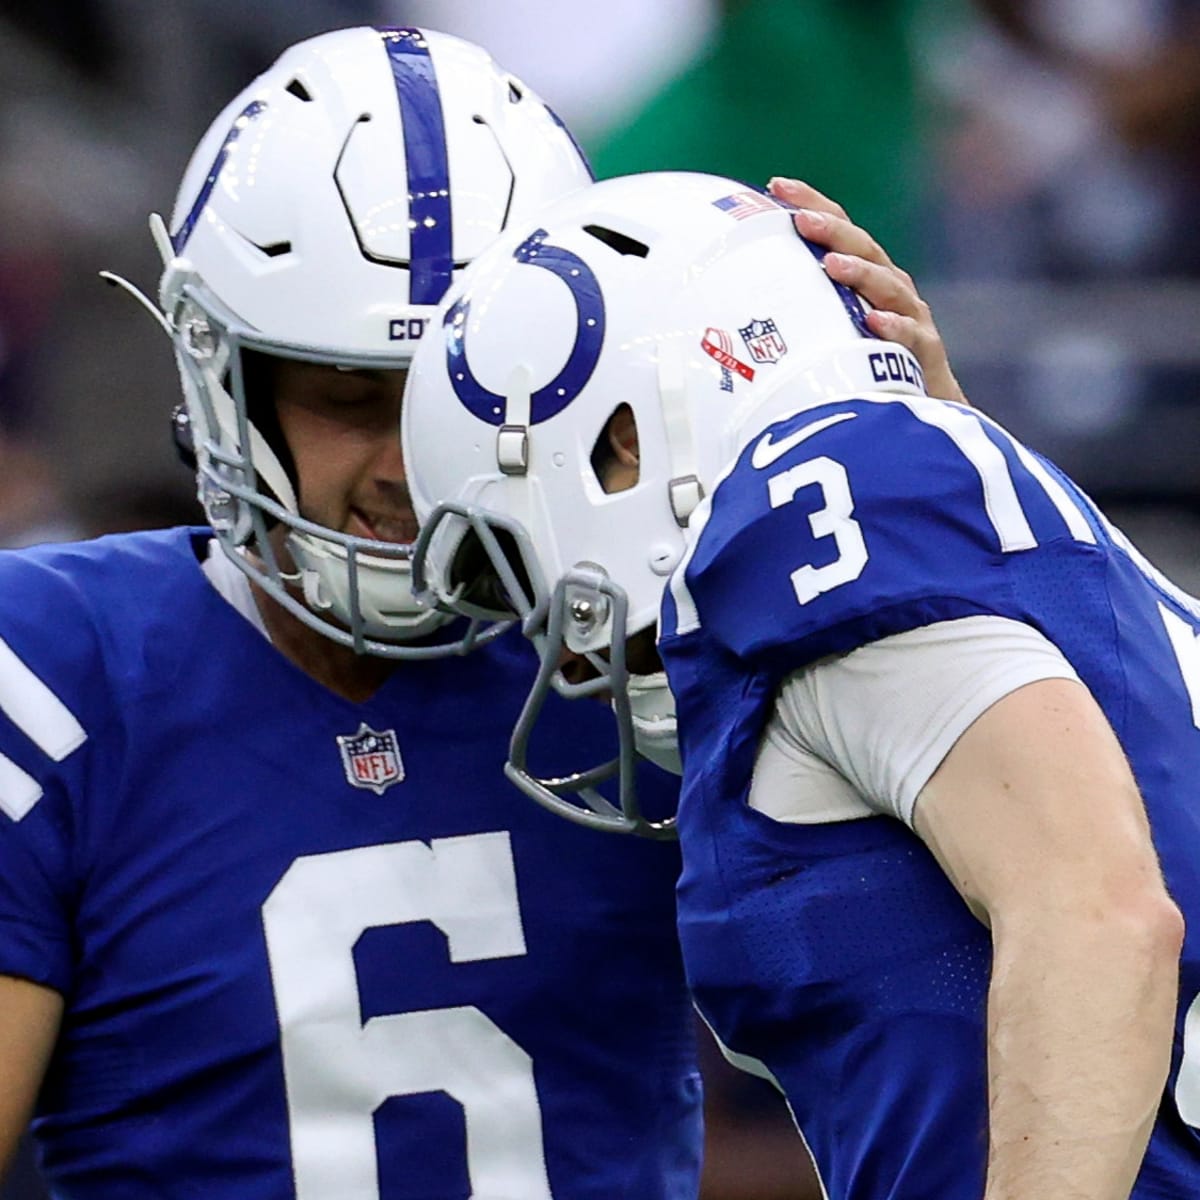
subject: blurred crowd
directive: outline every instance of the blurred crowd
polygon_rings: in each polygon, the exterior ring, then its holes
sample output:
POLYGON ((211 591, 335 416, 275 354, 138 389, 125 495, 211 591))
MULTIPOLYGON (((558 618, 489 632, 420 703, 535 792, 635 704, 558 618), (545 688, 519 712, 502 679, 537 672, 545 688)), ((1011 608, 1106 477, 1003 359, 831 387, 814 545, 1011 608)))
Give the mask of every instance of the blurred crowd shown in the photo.
MULTIPOLYGON (((1156 562, 1192 591, 1200 590, 1196 540, 1200 501, 1200 337, 1200 0, 605 0, 518 0, 485 6, 476 0, 297 0, 256 4, 81 0, 53 5, 9 5, 0 15, 0 546, 196 520, 191 476, 175 464, 168 417, 177 389, 168 345, 153 321, 97 277, 107 267, 152 290, 158 267, 145 223, 148 212, 167 210, 188 152, 216 110, 286 45, 325 28, 356 23, 425 24, 475 39, 542 93, 579 137, 601 176, 655 168, 707 169, 762 183, 772 174, 800 175, 837 198, 918 278, 935 311, 961 380, 973 401, 1065 465, 1156 562)), ((709 1200, 807 1200, 802 1148, 766 1086, 735 1076, 712 1056, 709 1200)))
POLYGON ((50 6, 8 6, 0 21, 0 540, 8 544, 142 520, 159 500, 173 517, 188 506, 189 478, 175 467, 164 417, 174 386, 170 356, 155 326, 97 278, 105 266, 152 287, 157 265, 145 224, 148 212, 167 208, 192 143, 226 98, 289 43, 321 29, 360 22, 425 23, 476 39, 546 96, 579 136, 601 176, 659 167, 713 170, 762 183, 772 173, 800 174, 840 199, 923 282, 970 395, 1082 479, 1104 502, 1164 511, 1170 525, 1184 524, 1199 491, 1190 451, 1197 421, 1200 223, 1200 4, 1193 0, 774 0, 612 0, 604 5, 536 0, 484 6, 473 0, 305 0, 301 3, 151 5, 143 0, 77 0, 50 6))

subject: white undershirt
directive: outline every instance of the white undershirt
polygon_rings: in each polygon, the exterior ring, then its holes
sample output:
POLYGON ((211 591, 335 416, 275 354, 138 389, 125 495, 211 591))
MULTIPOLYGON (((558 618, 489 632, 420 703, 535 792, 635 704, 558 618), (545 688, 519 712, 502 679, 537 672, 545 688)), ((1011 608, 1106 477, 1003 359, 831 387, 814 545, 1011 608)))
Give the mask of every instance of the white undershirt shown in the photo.
POLYGON ((270 638, 255 600, 248 577, 231 561, 215 539, 210 539, 206 557, 201 565, 203 572, 215 589, 236 611, 253 625, 269 642, 270 638))
POLYGON ((1030 625, 997 616, 978 616, 943 622, 888 637, 845 654, 823 659, 789 675, 781 686, 771 718, 760 743, 748 804, 779 822, 816 823, 854 819, 882 813, 896 816, 911 826, 916 798, 961 734, 994 703, 1023 685, 1046 678, 1079 679, 1059 649, 1030 625))

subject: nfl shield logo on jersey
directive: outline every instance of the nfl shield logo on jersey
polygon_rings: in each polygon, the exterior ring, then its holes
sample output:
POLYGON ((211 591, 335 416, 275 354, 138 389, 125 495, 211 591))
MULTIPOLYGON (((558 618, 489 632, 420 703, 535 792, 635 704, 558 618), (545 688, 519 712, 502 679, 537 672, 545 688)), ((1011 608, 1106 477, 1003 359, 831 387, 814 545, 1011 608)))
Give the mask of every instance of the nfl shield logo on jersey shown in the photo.
POLYGON ((355 735, 340 735, 336 737, 348 783, 356 787, 373 790, 378 796, 388 787, 404 779, 404 770, 395 732, 391 729, 377 733, 363 722, 355 735))
POLYGON ((745 327, 739 327, 739 332, 755 361, 761 363, 775 363, 787 353, 787 347, 772 318, 762 320, 754 319, 745 327))

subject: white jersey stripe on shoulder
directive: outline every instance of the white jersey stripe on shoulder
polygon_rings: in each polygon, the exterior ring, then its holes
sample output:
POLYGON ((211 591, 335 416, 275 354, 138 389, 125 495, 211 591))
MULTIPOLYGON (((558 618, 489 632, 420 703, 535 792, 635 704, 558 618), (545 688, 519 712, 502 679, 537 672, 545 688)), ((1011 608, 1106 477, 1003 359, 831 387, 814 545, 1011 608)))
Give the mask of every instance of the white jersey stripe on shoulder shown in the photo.
POLYGON ((0 810, 14 821, 20 821, 33 807, 43 794, 43 789, 32 777, 5 755, 0 754, 0 810))
POLYGON ((1080 505, 1070 495, 1066 488, 1049 472, 1032 452, 1003 428, 984 414, 979 414, 979 418, 1006 439, 1027 471, 1037 480, 1060 515, 1075 540, 1095 545, 1097 541, 1096 533, 1080 505))
POLYGON ((1062 485, 1025 446, 1013 439, 1012 444, 1022 464, 1041 485, 1064 521, 1073 539, 1093 545, 1097 543, 1097 537, 1085 515, 1062 485))
POLYGON ((45 753, 56 761, 61 761, 86 740, 87 735, 80 723, 66 706, 18 656, 4 640, 0 638, 0 707, 19 729, 45 753))
POLYGON ((1191 704, 1193 716, 1193 724, 1200 729, 1200 647, 1195 630, 1184 620, 1159 600, 1158 609, 1177 661, 1191 704))
POLYGON ((922 398, 895 396, 895 400, 906 405, 919 420, 946 433, 964 455, 979 476, 983 488, 986 511, 1004 552, 1031 549, 1038 544, 1022 507, 1004 454, 990 439, 977 416, 949 403, 922 398))

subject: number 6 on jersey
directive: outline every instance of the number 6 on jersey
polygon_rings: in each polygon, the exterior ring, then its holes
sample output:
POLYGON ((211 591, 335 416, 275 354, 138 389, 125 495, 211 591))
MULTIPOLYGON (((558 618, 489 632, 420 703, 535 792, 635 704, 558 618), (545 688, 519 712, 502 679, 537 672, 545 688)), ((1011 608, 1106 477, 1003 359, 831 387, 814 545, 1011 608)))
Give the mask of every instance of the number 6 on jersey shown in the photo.
POLYGON ((373 927, 429 920, 445 935, 452 963, 518 956, 526 954, 509 834, 500 832, 416 842, 378 845, 296 859, 262 906, 281 1033, 297 1200, 379 1200, 373 1113, 389 1097, 442 1091, 463 1106, 467 1166, 473 1194, 550 1200, 543 1148, 541 1115, 530 1056, 476 1007, 464 1006, 362 1018, 352 949, 362 932, 373 927))

